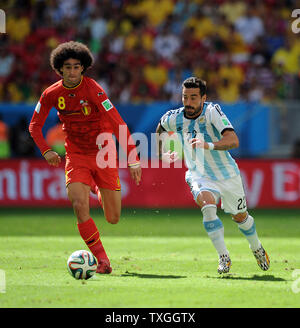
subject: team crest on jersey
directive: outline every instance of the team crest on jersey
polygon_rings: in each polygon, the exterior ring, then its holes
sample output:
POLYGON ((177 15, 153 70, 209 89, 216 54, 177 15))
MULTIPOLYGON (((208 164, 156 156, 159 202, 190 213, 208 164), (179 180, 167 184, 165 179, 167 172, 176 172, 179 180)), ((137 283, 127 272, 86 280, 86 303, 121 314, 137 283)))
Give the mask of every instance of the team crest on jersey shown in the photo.
POLYGON ((88 101, 84 100, 80 100, 81 108, 82 111, 85 116, 87 116, 91 114, 91 108, 88 103, 88 101))
POLYGON ((204 116, 203 116, 199 118, 199 123, 205 123, 205 121, 206 121, 204 116))

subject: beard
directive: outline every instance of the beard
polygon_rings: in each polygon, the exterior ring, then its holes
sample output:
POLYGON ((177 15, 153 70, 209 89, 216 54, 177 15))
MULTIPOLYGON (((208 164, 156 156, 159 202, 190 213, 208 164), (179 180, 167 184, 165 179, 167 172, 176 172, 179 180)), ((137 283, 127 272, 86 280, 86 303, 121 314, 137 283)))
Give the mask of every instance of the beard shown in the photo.
POLYGON ((202 101, 199 107, 188 106, 184 106, 184 110, 187 116, 192 117, 199 115, 201 113, 203 106, 202 101))

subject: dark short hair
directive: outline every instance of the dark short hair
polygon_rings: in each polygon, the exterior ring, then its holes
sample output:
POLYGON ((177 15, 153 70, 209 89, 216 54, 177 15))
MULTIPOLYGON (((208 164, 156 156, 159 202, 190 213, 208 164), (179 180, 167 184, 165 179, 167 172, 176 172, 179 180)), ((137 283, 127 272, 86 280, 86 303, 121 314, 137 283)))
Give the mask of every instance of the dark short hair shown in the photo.
POLYGON ((206 81, 203 80, 199 78, 195 77, 189 77, 182 83, 182 87, 189 88, 199 88, 201 97, 205 95, 206 95, 207 89, 206 81))
POLYGON ((52 69, 56 70, 61 73, 61 69, 65 61, 71 58, 79 60, 81 64, 84 68, 83 73, 90 67, 92 66, 94 60, 91 52, 86 45, 82 43, 73 41, 69 41, 61 44, 54 49, 51 53, 50 58, 50 64, 52 69))

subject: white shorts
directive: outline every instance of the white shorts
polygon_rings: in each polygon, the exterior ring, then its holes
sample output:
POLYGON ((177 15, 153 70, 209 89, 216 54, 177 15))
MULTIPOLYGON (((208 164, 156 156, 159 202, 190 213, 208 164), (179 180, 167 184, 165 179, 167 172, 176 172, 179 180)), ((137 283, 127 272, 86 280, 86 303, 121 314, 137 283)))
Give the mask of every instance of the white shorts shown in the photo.
POLYGON ((245 194, 241 177, 240 175, 234 177, 229 179, 216 181, 207 178, 193 177, 189 174, 186 174, 186 181, 190 188, 193 195, 195 201, 197 202, 197 197, 201 191, 210 191, 214 195, 217 205, 221 198, 221 207, 225 212, 230 214, 235 215, 239 213, 247 211, 247 207, 245 194))

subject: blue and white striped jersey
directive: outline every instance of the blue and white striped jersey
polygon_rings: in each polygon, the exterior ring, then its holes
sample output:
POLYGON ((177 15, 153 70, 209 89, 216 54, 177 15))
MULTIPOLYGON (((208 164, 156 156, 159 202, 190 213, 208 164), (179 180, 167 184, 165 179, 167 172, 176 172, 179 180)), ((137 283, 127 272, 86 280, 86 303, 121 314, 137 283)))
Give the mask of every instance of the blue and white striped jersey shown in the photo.
POLYGON ((206 142, 216 142, 220 140, 222 136, 222 131, 228 128, 233 129, 232 125, 226 116, 221 110, 220 105, 205 101, 201 115, 195 119, 189 119, 184 116, 184 107, 177 109, 168 111, 161 119, 160 122, 161 126, 167 131, 172 131, 176 133, 183 147, 185 163, 188 169, 188 173, 195 177, 206 177, 215 180, 222 180, 231 178, 240 174, 237 164, 228 151, 210 150, 205 150, 200 148, 192 149, 192 147, 188 141, 193 138, 201 138, 206 142))

